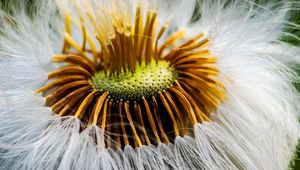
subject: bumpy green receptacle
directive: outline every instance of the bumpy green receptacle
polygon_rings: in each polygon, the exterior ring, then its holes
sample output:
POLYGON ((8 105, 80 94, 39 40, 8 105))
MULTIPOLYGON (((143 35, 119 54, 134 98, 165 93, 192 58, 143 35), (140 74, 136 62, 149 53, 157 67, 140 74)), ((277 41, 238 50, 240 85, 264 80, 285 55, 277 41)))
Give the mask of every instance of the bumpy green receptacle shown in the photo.
POLYGON ((134 100, 139 100, 142 96, 147 97, 156 96, 160 92, 169 88, 173 84, 176 79, 176 73, 173 68, 169 67, 169 63, 166 61, 158 61, 158 63, 152 62, 146 65, 145 63, 141 64, 142 65, 137 64, 135 73, 133 75, 130 71, 125 73, 121 72, 119 76, 115 75, 110 76, 105 74, 103 71, 97 72, 92 79, 92 83, 96 89, 103 91, 108 91, 113 99, 134 100))

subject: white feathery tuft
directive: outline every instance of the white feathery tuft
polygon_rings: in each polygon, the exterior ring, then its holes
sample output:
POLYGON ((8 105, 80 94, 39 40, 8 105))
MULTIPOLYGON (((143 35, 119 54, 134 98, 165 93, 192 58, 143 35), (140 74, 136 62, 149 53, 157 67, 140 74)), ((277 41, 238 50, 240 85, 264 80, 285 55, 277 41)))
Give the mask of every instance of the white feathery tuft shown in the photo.
MULTIPOLYGON (((34 94, 34 90, 46 83, 47 79, 47 72, 53 69, 50 63, 52 55, 61 50, 63 27, 63 19, 58 15, 55 3, 50 0, 36 2, 37 12, 33 19, 29 18, 24 10, 17 10, 9 14, 0 10, 0 19, 3 24, 0 27, 0 160, 0 168, 9 169, 183 169, 251 169, 274 170, 286 169, 291 159, 299 137, 299 124, 297 120, 299 113, 299 94, 294 90, 292 83, 295 79, 293 72, 287 67, 287 63, 297 60, 299 48, 280 41, 281 36, 285 34, 284 30, 288 25, 288 12, 293 9, 290 3, 278 3, 276 7, 271 5, 262 7, 250 1, 232 1, 228 3, 221 0, 209 1, 197 1, 201 17, 193 23, 189 23, 195 8, 196 1, 188 1, 181 9, 179 5, 184 2, 162 1, 144 3, 153 6, 157 5, 162 13, 162 22, 169 18, 169 12, 172 16, 170 32, 180 28, 186 28, 189 37, 204 31, 211 41, 210 50, 218 59, 219 78, 225 85, 227 92, 227 98, 217 110, 213 118, 214 123, 194 124, 195 136, 176 137, 174 144, 160 144, 156 146, 142 146, 135 149, 128 145, 122 150, 106 149, 101 140, 101 136, 104 132, 98 127, 90 125, 84 130, 80 129, 81 124, 80 120, 74 117, 60 117, 52 113, 50 108, 45 107, 43 97, 34 94), (17 24, 15 28, 7 21, 8 18, 17 24)), ((65 9, 70 11, 75 10, 70 6, 64 5, 67 1, 61 1, 60 10, 65 9)), ((131 5, 136 1, 123 0, 131 5)), ((120 2, 111 0, 110 4, 120 2)), ((18 2, 21 7, 24 2, 18 2)))
MULTIPOLYGON (((285 169, 290 160, 298 140, 298 130, 299 126, 297 119, 299 112, 299 102, 298 95, 295 91, 291 83, 294 79, 293 72, 285 65, 299 55, 292 51, 299 51, 298 47, 289 48, 289 50, 285 50, 289 45, 279 41, 285 27, 287 13, 291 8, 288 4, 284 4, 276 10, 256 8, 254 3, 246 2, 243 3, 237 2, 227 5, 223 2, 217 1, 218 3, 207 4, 205 1, 200 5, 201 9, 201 19, 194 26, 195 31, 198 29, 207 32, 212 42, 210 49, 218 58, 218 64, 221 73, 220 80, 225 83, 228 94, 227 99, 220 107, 217 111, 216 122, 220 128, 215 131, 216 137, 220 138, 214 142, 220 142, 225 139, 221 129, 228 131, 229 135, 225 133, 227 138, 232 134, 233 141, 237 141, 238 146, 225 149, 229 151, 237 150, 232 154, 245 153, 252 162, 247 161, 243 158, 239 158, 246 169, 285 169)), ((199 139, 199 144, 203 141, 199 139)), ((199 133, 204 131, 197 130, 199 133)), ((214 133, 208 133, 209 136, 214 133)))

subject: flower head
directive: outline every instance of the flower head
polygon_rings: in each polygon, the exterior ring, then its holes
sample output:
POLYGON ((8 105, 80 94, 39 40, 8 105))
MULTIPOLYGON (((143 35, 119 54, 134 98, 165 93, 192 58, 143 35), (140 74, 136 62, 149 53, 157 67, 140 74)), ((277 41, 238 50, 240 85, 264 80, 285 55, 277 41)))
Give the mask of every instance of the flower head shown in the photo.
POLYGON ((282 169, 287 167, 298 138, 298 124, 296 118, 298 114, 297 95, 292 86, 293 75, 286 65, 285 58, 292 58, 299 49, 284 43, 279 40, 285 29, 290 24, 286 20, 287 13, 291 8, 291 4, 282 2, 282 7, 261 7, 252 2, 194 1, 137 1, 66 0, 54 2, 50 1, 36 3, 37 11, 31 19, 23 11, 1 12, 0 18, 3 24, 0 28, 0 54, 1 84, 0 144, 3 167, 43 169, 166 169, 282 169), (192 21, 195 14, 199 17, 192 21))

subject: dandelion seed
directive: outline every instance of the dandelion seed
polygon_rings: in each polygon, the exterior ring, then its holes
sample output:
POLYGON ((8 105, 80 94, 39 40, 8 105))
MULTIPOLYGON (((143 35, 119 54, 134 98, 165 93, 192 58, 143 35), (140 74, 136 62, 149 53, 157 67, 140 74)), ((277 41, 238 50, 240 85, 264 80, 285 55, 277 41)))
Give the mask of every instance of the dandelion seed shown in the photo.
POLYGON ((0 17, 4 24, 1 28, 0 47, 1 90, 0 135, 0 160, 4 168, 20 169, 282 169, 286 168, 294 150, 298 139, 298 124, 296 118, 298 114, 297 95, 292 86, 293 75, 282 58, 292 58, 298 53, 291 51, 286 53, 287 48, 297 51, 297 47, 290 46, 279 41, 286 24, 286 12, 292 9, 290 3, 282 3, 283 7, 268 10, 268 6, 263 8, 251 2, 191 1, 154 2, 144 1, 92 1, 68 0, 53 2, 40 2, 36 4, 38 9, 34 19, 30 19, 21 11, 13 11, 12 14, 1 13, 0 17), (194 12, 202 14, 200 18, 190 22, 194 12), (11 30, 13 22, 16 27, 11 30))

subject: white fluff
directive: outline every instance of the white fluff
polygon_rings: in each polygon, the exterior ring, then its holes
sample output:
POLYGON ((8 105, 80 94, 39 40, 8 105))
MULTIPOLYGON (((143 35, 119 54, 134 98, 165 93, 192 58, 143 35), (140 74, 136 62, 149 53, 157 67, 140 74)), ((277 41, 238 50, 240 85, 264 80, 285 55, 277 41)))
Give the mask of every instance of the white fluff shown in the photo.
MULTIPOLYGON (((291 4, 283 3, 275 9, 270 6, 261 7, 249 1, 233 1, 227 4, 221 0, 210 1, 206 0, 199 2, 200 19, 194 23, 189 23, 196 1, 190 0, 185 3, 170 1, 148 2, 153 6, 157 5, 162 14, 163 20, 172 18, 170 31, 180 28, 185 28, 191 36, 200 32, 205 32, 211 41, 210 50, 218 59, 218 68, 220 68, 220 80, 225 84, 228 95, 225 102, 218 108, 213 118, 214 122, 194 125, 195 134, 194 138, 187 136, 176 138, 174 144, 161 144, 157 146, 142 146, 135 149, 128 145, 122 150, 105 149, 101 144, 101 129, 91 125, 80 134, 80 120, 73 117, 60 117, 52 114, 50 109, 44 106, 43 97, 33 94, 35 90, 46 82, 48 71, 53 69, 51 62, 52 55, 60 51, 62 42, 63 22, 57 13, 55 3, 49 0, 36 3, 38 11, 34 19, 30 19, 23 10, 17 10, 11 15, 0 10, 0 73, 0 168, 7 169, 179 169, 237 169, 282 170, 287 168, 296 146, 299 135, 299 125, 297 119, 299 112, 299 97, 292 85, 295 75, 287 68, 286 63, 296 60, 298 48, 279 41, 280 37, 284 34, 284 28, 291 25, 287 20, 287 12, 292 9, 291 4), (13 27, 7 22, 7 18, 12 18, 18 26, 13 27), (99 139, 96 145, 93 139, 94 135, 99 139)), ((73 11, 69 5, 61 8, 69 8, 73 11)), ((20 1, 19 6, 26 5, 20 1)), ((111 0, 110 2, 120 2, 111 0)))

